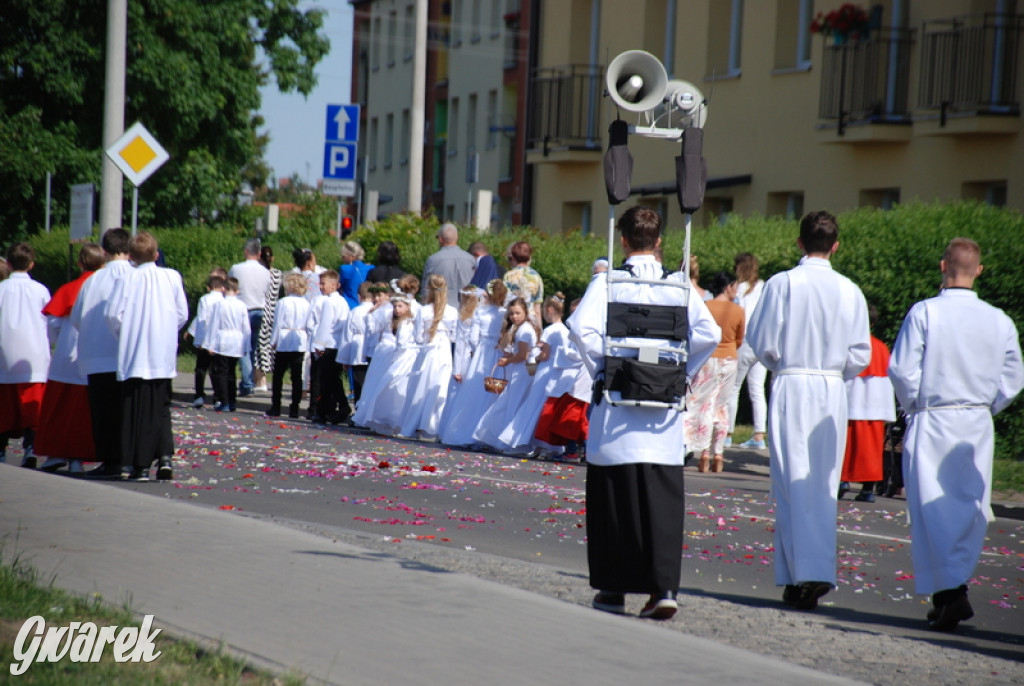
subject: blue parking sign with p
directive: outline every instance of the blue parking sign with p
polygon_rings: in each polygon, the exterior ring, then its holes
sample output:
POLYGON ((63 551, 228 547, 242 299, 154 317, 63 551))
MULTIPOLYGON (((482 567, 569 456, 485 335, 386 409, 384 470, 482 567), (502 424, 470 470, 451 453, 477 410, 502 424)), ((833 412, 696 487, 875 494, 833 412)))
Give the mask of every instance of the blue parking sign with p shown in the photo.
POLYGON ((327 105, 323 176, 325 179, 354 180, 356 176, 360 105, 327 105))

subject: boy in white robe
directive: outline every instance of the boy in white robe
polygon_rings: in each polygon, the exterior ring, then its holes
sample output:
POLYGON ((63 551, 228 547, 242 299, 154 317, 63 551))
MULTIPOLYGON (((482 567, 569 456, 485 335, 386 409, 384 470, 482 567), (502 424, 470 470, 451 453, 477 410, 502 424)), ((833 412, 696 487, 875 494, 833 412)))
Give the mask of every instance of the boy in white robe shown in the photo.
POLYGON ((179 329, 188 322, 188 307, 181 276, 177 271, 156 266, 158 247, 156 239, 149 232, 140 232, 129 241, 129 254, 136 267, 116 284, 104 311, 108 325, 118 337, 118 356, 117 379, 122 382, 121 407, 121 450, 124 463, 132 466, 131 481, 149 481, 149 467, 158 461, 157 480, 168 481, 173 477, 171 459, 174 449, 170 410, 172 380, 176 375, 176 358, 179 329))
MULTIPOLYGON (((205 403, 205 387, 207 374, 210 373, 212 360, 208 348, 203 344, 213 306, 224 298, 225 282, 228 277, 226 271, 220 267, 212 269, 207 281, 207 292, 198 301, 196 314, 186 332, 186 336, 192 337, 196 355, 194 374, 195 388, 192 406, 200 409, 205 403)), ((221 397, 217 396, 215 391, 214 401, 217 406, 226 400, 221 397)))
POLYGON ((86 375, 95 455, 104 464, 86 474, 89 478, 122 479, 123 463, 120 450, 121 413, 110 409, 120 407, 121 383, 117 379, 118 338, 105 321, 104 311, 117 282, 133 270, 128 253, 129 233, 123 229, 116 228, 105 231, 100 244, 107 259, 106 264, 84 283, 71 313, 70 324, 78 330, 77 357, 80 370, 86 375))
POLYGON ((23 453, 22 466, 35 469, 37 461, 33 448, 50 362, 50 347, 47 335, 47 322, 42 310, 51 299, 47 287, 28 276, 35 263, 35 252, 28 243, 17 243, 8 250, 7 261, 11 270, 10 276, 0 284, 0 461, 6 461, 6 449, 10 437, 22 437, 23 453))
MULTIPOLYGON (((625 593, 650 594, 639 616, 666 620, 677 612, 676 594, 680 580, 684 514, 683 447, 683 413, 672 407, 617 406, 595 393, 587 442, 587 499, 588 559, 591 586, 598 591, 592 602, 595 609, 620 614, 625 612, 625 593)), ((697 371, 719 343, 720 329, 694 290, 686 287, 682 273, 665 274, 653 251, 660 245, 661 218, 654 210, 638 206, 625 211, 618 223, 629 272, 635 278, 657 281, 664 278, 666 284, 612 283, 612 302, 646 305, 686 308, 689 345, 688 370, 697 371)), ((594 275, 580 304, 568 322, 570 336, 598 383, 605 383, 605 344, 609 295, 607 272, 594 275)), ((659 353, 658 365, 667 373, 678 369, 678 356, 659 353)), ((658 342, 640 338, 616 339, 612 341, 643 344, 658 342)), ((615 278, 627 278, 627 270, 614 270, 615 278)), ((618 390, 608 391, 614 402, 622 397, 618 390)), ((627 356, 629 351, 620 347, 615 355, 627 356)), ((681 350, 686 341, 671 341, 681 350)))
POLYGON ((342 370, 338 360, 339 348, 338 341, 347 325, 350 312, 349 304, 338 290, 340 281, 338 272, 332 269, 322 272, 319 277, 319 286, 322 297, 316 302, 319 312, 314 314, 312 307, 309 318, 317 324, 311 331, 311 343, 313 359, 317 360, 319 397, 310 399, 311 407, 315 401, 314 421, 324 421, 335 424, 345 422, 352 413, 346 397, 341 379, 342 370))
POLYGON ((899 402, 908 415, 903 454, 906 494, 911 523, 912 553, 917 593, 932 594, 933 609, 926 616, 931 629, 949 631, 974 614, 967 597, 967 586, 981 553, 988 521, 993 519, 990 505, 994 439, 992 416, 1004 409, 1024 387, 1024 369, 1018 333, 1012 320, 1003 311, 980 300, 971 288, 982 271, 979 246, 968 238, 955 238, 948 244, 940 264, 942 290, 938 296, 916 303, 904 320, 890 359, 889 373, 899 402))
POLYGON ((235 371, 240 359, 249 353, 251 342, 251 326, 246 305, 238 298, 239 284, 235 277, 227 277, 224 287, 223 297, 213 302, 202 335, 202 344, 210 356, 210 370, 216 400, 215 411, 236 411, 236 376, 235 371))
POLYGON ((747 329, 747 340, 759 360, 773 373, 768 426, 772 491, 776 504, 775 551, 775 584, 785 586, 783 601, 799 610, 816 609, 819 598, 836 586, 836 531, 837 495, 846 442, 848 398, 844 381, 858 375, 869 363, 871 352, 867 304, 862 293, 853 282, 833 271, 829 260, 838 247, 838 226, 833 215, 819 210, 802 218, 798 243, 804 255, 797 267, 770 278, 747 329))

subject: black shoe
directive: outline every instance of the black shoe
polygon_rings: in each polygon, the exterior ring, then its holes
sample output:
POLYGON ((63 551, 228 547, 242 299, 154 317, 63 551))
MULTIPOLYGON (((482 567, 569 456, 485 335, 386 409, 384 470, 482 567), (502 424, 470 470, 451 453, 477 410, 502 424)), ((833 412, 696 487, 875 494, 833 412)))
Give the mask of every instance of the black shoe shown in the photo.
POLYGON ((254 395, 254 389, 238 389, 236 396, 239 397, 249 397, 254 395))
POLYGON ((156 476, 158 481, 169 481, 173 480, 172 462, 170 457, 167 456, 159 458, 157 472, 156 476))
POLYGON ((787 584, 785 587, 782 598, 783 602, 787 605, 794 606, 799 599, 800 595, 800 586, 791 584, 787 584))
POLYGON ((872 503, 875 502, 875 495, 873 491, 869 490, 866 490, 859 493, 854 499, 855 501, 872 503))
POLYGON ((104 463, 104 464, 83 474, 86 479, 106 480, 122 480, 124 473, 120 466, 104 463))
POLYGON ((35 455, 30 454, 24 458, 21 464, 22 467, 30 469, 37 469, 37 459, 35 455))
POLYGON ((298 419, 299 417, 299 412, 297 409, 293 409, 289 411, 289 418, 294 419, 298 419))
POLYGON ((832 590, 832 584, 828 582, 804 582, 799 585, 799 595, 792 605, 795 609, 804 610, 813 610, 817 608, 819 599, 832 590))
POLYGON ((127 478, 129 481, 138 482, 147 482, 150 480, 149 475, 149 467, 133 467, 127 478))
POLYGON ((955 630, 960 621, 970 619, 974 613, 967 596, 967 587, 963 585, 959 587, 939 592, 933 595, 933 602, 935 606, 927 615, 929 628, 937 631, 950 632, 955 630))
POLYGON ((839 486, 838 493, 838 499, 842 499, 845 494, 850 490, 850 484, 846 481, 842 481, 839 486))
POLYGON ((666 592, 651 594, 646 604, 641 610, 639 614, 640 618, 647 618, 663 620, 669 619, 675 615, 678 609, 678 604, 675 597, 675 592, 671 591, 666 592))
POLYGON ((592 601, 592 606, 596 609, 615 614, 625 614, 625 603, 624 594, 599 591, 594 597, 592 601))

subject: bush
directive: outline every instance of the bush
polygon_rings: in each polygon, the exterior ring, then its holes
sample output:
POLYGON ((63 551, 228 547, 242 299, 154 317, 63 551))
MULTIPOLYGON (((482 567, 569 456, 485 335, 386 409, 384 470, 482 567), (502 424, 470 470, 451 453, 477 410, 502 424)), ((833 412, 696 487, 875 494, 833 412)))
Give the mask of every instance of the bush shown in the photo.
MULTIPOLYGON (((946 204, 906 204, 887 212, 865 207, 840 216, 840 247, 833 261, 836 270, 850 277, 880 311, 874 334, 891 346, 907 311, 917 301, 935 295, 941 282, 937 264, 948 240, 966 234, 982 244, 985 269, 976 286, 981 297, 1008 313, 1021 331, 1024 325, 1024 245, 1017 238, 1024 234, 1024 218, 1020 213, 970 202, 946 204)), ((690 249, 699 259, 703 282, 722 269, 732 270, 736 253, 751 252, 759 258, 762 279, 792 267, 801 256, 796 245, 797 221, 775 218, 733 216, 722 226, 693 228, 690 249)), ((460 227, 460 245, 464 248, 479 239, 502 264, 506 248, 516 240, 528 240, 534 249, 532 264, 544 278, 546 295, 561 290, 569 300, 581 296, 590 280, 592 261, 607 254, 607 241, 575 232, 557 236, 532 227, 513 227, 497 233, 481 233, 469 227, 460 227)), ((177 229, 153 229, 170 265, 182 272, 192 307, 202 293, 209 269, 216 264, 227 267, 242 259, 242 245, 250 232, 243 227, 213 229, 201 226, 177 229)), ((280 232, 265 237, 277 256, 276 266, 286 271, 292 267, 291 250, 297 247, 310 248, 326 268, 339 264, 338 242, 333 233, 337 206, 331 198, 312 201, 304 212, 280 218, 280 232)), ((397 213, 350 236, 363 245, 372 264, 380 241, 390 240, 400 247, 402 269, 420 276, 427 257, 437 250, 436 232, 440 222, 434 217, 397 213)), ((53 290, 67 280, 68 231, 66 227, 31 238, 38 255, 35 276, 53 290)), ((1024 444, 1024 401, 1019 401, 996 418, 998 456, 1020 458, 1015 446, 1024 444)), ((668 226, 663 237, 664 263, 673 268, 682 258, 685 233, 681 226, 668 226)), ((617 239, 613 263, 622 262, 617 239)))

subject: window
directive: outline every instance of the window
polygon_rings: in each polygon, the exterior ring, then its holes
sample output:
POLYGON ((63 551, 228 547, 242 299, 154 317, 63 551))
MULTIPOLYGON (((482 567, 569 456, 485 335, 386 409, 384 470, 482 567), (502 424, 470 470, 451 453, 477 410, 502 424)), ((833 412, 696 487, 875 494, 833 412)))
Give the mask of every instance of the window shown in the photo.
POLYGON ((486 149, 491 150, 497 146, 497 138, 502 124, 501 120, 501 116, 497 109, 497 90, 492 90, 488 93, 487 116, 488 126, 486 140, 486 149))
POLYGON ((402 111, 401 134, 401 143, 400 164, 405 167, 409 161, 411 140, 410 119, 410 111, 406 109, 402 111))
POLYGON ((774 192, 768 194, 766 212, 768 216, 779 216, 784 217, 789 220, 799 220, 804 215, 804 194, 801 192, 774 192))
POLYGON ((859 192, 859 206, 868 207, 875 207, 884 210, 890 210, 900 202, 900 188, 882 188, 878 189, 864 189, 859 192))
POLYGON ((774 69, 779 70, 794 70, 805 71, 810 69, 811 39, 810 24, 813 18, 813 0, 777 0, 777 11, 775 31, 775 50, 774 69))
POLYGON ((451 157, 457 155, 459 127, 459 102, 458 98, 452 98, 449 110, 448 143, 448 156, 451 157))
POLYGON ((379 121, 377 117, 371 117, 370 124, 369 147, 367 153, 369 160, 369 171, 375 171, 376 167, 378 152, 379 121))
POLYGON ((728 221, 729 216, 733 211, 733 199, 730 197, 706 197, 703 207, 704 215, 704 226, 723 225, 728 221))
POLYGON ((374 19, 373 23, 374 25, 371 42, 372 46, 372 56, 371 67, 374 71, 379 70, 381 59, 381 46, 384 41, 384 37, 382 31, 381 19, 379 17, 374 19))
POLYGON ((1005 207, 1007 200, 1007 184, 1006 180, 996 181, 966 182, 962 185, 961 197, 966 200, 976 200, 995 207, 1005 207))
POLYGON ((476 150, 477 144, 477 94, 471 94, 468 99, 467 117, 466 126, 466 145, 468 153, 476 150))
POLYGON ((471 42, 476 43, 481 40, 481 4, 482 0, 470 0, 471 4, 470 30, 471 42))
POLYGON ((590 202, 567 202, 563 204, 562 223, 563 231, 579 230, 584 235, 592 235, 592 230, 591 222, 592 218, 592 207, 590 202))
POLYGON ((415 39, 415 6, 410 4, 406 6, 405 12, 404 29, 404 61, 411 61, 413 58, 415 39))
POLYGON ((503 4, 502 0, 491 0, 491 6, 490 10, 491 14, 490 19, 490 32, 491 38, 497 38, 500 34, 501 26, 504 21, 503 8, 503 4))
POLYGON ((388 16, 387 55, 387 66, 392 68, 395 64, 395 60, 397 35, 397 11, 391 11, 388 16))
POLYGON ((708 78, 735 78, 740 76, 742 30, 743 0, 720 0, 710 4, 707 62, 708 78))
POLYGON ((461 45, 463 36, 462 25, 465 20, 464 11, 464 4, 465 0, 451 0, 451 14, 452 36, 452 47, 457 47, 461 45))
POLYGON ((384 168, 388 169, 392 168, 394 152, 394 115, 389 113, 386 117, 385 134, 384 168))

